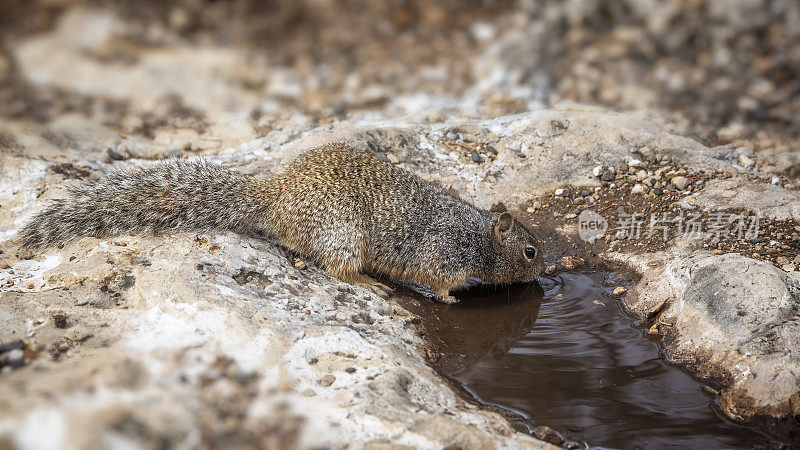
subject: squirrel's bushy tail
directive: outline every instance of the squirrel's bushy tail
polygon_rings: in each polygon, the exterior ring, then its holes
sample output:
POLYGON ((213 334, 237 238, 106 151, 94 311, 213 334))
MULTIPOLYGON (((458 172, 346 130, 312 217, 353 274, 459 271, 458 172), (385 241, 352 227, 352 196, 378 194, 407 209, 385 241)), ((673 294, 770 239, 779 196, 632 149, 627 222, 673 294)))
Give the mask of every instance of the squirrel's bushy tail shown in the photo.
POLYGON ((34 250, 60 245, 80 236, 103 237, 124 234, 155 233, 185 230, 223 230, 242 231, 259 223, 264 213, 266 199, 260 196, 260 183, 250 177, 204 161, 171 160, 133 171, 116 170, 96 181, 92 181, 72 190, 70 198, 57 200, 33 217, 22 229, 19 238, 22 247, 34 250))

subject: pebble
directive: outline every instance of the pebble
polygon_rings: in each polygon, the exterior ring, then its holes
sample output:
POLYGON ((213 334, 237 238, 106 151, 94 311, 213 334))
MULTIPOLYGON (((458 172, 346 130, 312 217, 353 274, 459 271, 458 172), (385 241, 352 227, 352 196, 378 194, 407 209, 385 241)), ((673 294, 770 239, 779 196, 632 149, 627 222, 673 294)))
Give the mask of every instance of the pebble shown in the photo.
POLYGON ((393 164, 397 164, 400 162, 399 158, 395 155, 391 153, 387 153, 386 156, 387 160, 391 163, 393 164))
POLYGON ((298 258, 295 258, 294 263, 294 267, 300 270, 304 270, 307 269, 307 264, 302 260, 298 258))
POLYGON ((345 369, 346 374, 347 373, 354 373, 356 372, 356 368, 352 367, 349 367, 345 369))
POLYGON ((612 181, 615 179, 616 173, 615 169, 611 168, 609 168, 609 169, 602 173, 601 177, 600 175, 601 180, 606 181, 612 181))
POLYGON ((493 146, 489 145, 485 147, 488 152, 493 154, 496 155, 499 153, 497 151, 493 146))
POLYGON ((688 179, 682 176, 677 176, 671 179, 671 181, 672 185, 681 190, 685 189, 689 184, 690 183, 688 179))
POLYGON ((592 171, 592 175, 595 177, 600 177, 603 173, 605 171, 605 167, 601 165, 594 167, 592 171))
POLYGON ((59 345, 57 349, 60 353, 64 353, 68 351, 70 348, 68 344, 64 342, 59 345))
POLYGON ((335 380, 335 376, 331 374, 327 374, 320 379, 318 383, 322 386, 326 387, 331 385, 333 384, 335 380))
POLYGON ((60 310, 50 312, 54 322, 54 326, 57 328, 66 328, 67 320, 67 316, 65 312, 60 310))
POLYGON ((484 159, 478 152, 473 150, 471 154, 471 158, 473 162, 480 163, 481 163, 485 160, 484 159))
POLYGON ((645 194, 649 191, 648 187, 642 184, 637 184, 632 188, 631 193, 634 194, 645 194))
POLYGON ((643 164, 643 161, 642 161, 638 159, 632 159, 626 164, 630 167, 634 167, 639 166, 643 164))
POLYGON ((560 259, 560 263, 561 265, 571 269, 575 269, 581 267, 585 264, 585 260, 581 258, 574 256, 565 256, 560 259))
POLYGON ((612 294, 616 296, 620 296, 626 293, 627 292, 626 288, 622 287, 623 286, 619 286, 615 288, 614 288, 612 292, 612 294))
POLYGON ((752 159, 747 156, 743 154, 741 154, 738 158, 738 164, 742 167, 748 169, 754 167, 755 163, 752 159))
POLYGON ((550 275, 554 274, 556 272, 557 268, 557 266, 555 265, 548 265, 545 270, 545 274, 550 275))
POLYGON ((587 196, 591 195, 591 191, 587 189, 583 189, 580 191, 580 195, 584 197, 589 197, 587 196))
POLYGON ((76 325, 65 332, 62 337, 74 342, 80 342, 85 340, 94 334, 86 327, 82 325, 76 325))
POLYGON ((555 192, 554 192, 556 196, 560 196, 563 195, 564 191, 564 189, 562 188, 560 188, 556 189, 555 192))
POLYGON ((664 195, 662 194, 664 193, 663 190, 660 188, 655 188, 654 190, 653 188, 653 193, 658 196, 664 195))
POLYGON ((555 431, 549 427, 545 426, 536 426, 533 432, 535 436, 539 439, 555 445, 559 445, 563 443, 563 438, 555 431))

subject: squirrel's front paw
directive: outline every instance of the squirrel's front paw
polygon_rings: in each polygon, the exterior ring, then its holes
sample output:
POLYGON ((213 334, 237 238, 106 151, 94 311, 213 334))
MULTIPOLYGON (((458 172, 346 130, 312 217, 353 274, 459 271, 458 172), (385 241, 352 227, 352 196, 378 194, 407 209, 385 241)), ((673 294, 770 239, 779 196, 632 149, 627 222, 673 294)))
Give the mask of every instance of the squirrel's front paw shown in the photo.
POLYGON ((447 304, 453 304, 458 302, 459 300, 455 297, 451 295, 438 295, 434 298, 438 301, 447 304))

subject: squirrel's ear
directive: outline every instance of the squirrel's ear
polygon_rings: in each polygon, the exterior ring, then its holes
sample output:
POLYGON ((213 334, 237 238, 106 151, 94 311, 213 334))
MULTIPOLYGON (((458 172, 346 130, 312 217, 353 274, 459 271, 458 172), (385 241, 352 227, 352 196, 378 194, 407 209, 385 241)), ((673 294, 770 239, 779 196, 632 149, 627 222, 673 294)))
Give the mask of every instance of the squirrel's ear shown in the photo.
POLYGON ((502 212, 499 216, 494 226, 494 230, 496 234, 501 235, 509 231, 513 224, 513 219, 511 215, 506 212, 502 212))

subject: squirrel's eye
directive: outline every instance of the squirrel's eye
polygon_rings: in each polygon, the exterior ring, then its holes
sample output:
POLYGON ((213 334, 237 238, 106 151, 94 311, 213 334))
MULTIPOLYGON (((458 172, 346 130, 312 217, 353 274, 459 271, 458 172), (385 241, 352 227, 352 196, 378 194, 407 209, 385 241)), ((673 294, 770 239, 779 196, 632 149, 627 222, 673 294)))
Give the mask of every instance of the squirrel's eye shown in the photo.
POLYGON ((537 252, 535 248, 530 246, 525 248, 525 255, 528 259, 532 259, 536 257, 537 252))

